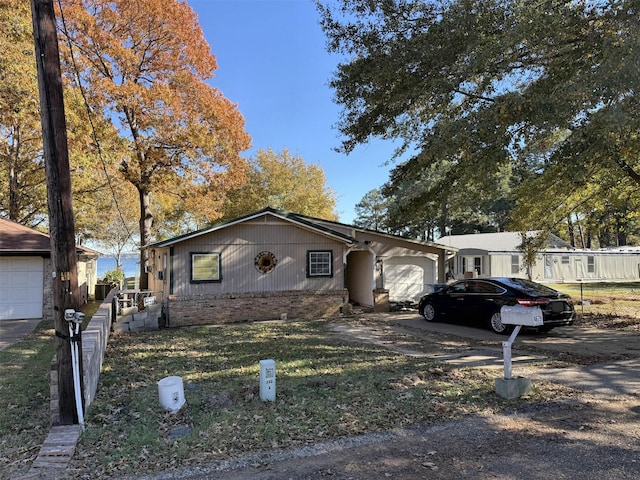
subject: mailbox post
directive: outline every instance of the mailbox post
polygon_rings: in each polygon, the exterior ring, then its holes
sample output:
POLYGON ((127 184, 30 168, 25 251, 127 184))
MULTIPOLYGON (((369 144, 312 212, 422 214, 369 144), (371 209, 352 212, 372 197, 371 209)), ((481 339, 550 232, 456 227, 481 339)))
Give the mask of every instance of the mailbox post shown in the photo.
POLYGON ((521 329, 522 325, 517 325, 508 340, 502 342, 503 351, 504 367, 504 378, 508 379, 512 378, 512 362, 511 347, 516 337, 519 333, 521 329))
POLYGON ((504 362, 504 379, 496 379, 496 392, 500 395, 506 398, 511 399, 519 397, 529 392, 531 388, 531 382, 529 379, 520 377, 516 378, 512 378, 512 361, 511 348, 522 327, 525 326, 537 327, 543 325, 543 316, 540 307, 525 307, 519 305, 515 306, 503 306, 501 309, 501 320, 503 324, 507 324, 516 325, 508 341, 502 342, 504 362))

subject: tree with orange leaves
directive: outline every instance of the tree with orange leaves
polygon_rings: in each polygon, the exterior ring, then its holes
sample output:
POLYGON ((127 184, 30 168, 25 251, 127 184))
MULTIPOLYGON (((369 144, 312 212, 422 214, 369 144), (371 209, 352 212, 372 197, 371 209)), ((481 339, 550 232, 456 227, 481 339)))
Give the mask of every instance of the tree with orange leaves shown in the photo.
MULTIPOLYGON (((91 111, 111 120, 129 144, 128 152, 119 160, 119 170, 123 178, 137 189, 140 207, 140 242, 143 247, 151 241, 153 218, 151 195, 156 192, 173 196, 176 202, 199 209, 194 217, 211 221, 221 216, 220 208, 226 191, 236 187, 244 181, 246 164, 239 154, 250 146, 250 138, 244 128, 244 120, 237 107, 206 82, 212 78, 217 65, 193 11, 186 3, 174 0, 61 0, 61 53, 68 72, 72 72, 77 86, 82 88, 91 111)), ((148 286, 146 270, 147 252, 141 248, 141 289, 148 286)))

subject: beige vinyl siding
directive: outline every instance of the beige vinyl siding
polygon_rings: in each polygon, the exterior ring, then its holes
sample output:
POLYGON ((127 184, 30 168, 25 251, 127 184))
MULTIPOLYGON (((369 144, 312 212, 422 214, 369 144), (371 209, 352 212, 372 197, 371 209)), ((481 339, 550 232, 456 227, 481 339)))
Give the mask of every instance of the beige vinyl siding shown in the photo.
POLYGON ((176 244, 171 258, 173 291, 173 295, 187 295, 300 290, 331 290, 343 288, 343 244, 330 238, 284 222, 261 222, 256 221, 239 224, 176 244), (214 252, 220 253, 221 282, 195 284, 190 282, 191 262, 191 253, 205 253, 214 252), (307 278, 306 254, 310 250, 333 251, 333 277, 307 278), (261 273, 254 264, 255 257, 262 251, 272 252, 277 260, 277 266, 269 273, 261 273))
POLYGON ((594 252, 554 252, 540 255, 534 270, 535 274, 534 279, 566 281, 587 280, 597 280, 626 281, 635 280, 640 277, 640 254, 623 252, 594 252), (545 274, 545 254, 550 260, 547 267, 552 274, 551 279, 545 274), (589 271, 589 262, 590 256, 593 260, 593 271, 589 271), (563 257, 568 257, 568 261, 563 261, 563 257))
POLYGON ((502 277, 508 277, 527 278, 527 274, 526 269, 522 263, 522 259, 521 254, 509 252, 505 254, 495 254, 486 257, 490 267, 489 271, 485 272, 485 276, 502 277), (512 273, 512 269, 513 263, 511 258, 517 254, 519 257, 519 264, 520 268, 517 273, 512 273))
MULTIPOLYGON (((544 282, 560 281, 573 282, 580 280, 593 281, 607 280, 614 281, 628 281, 640 278, 640 254, 624 252, 584 252, 565 251, 557 252, 540 253, 532 270, 532 280, 544 282), (590 258, 592 261, 593 271, 589 271, 590 258)), ((490 258, 491 266, 491 276, 505 276, 526 277, 526 271, 522 268, 518 274, 511 274, 511 256, 517 254, 512 252, 507 253, 491 254, 490 258)))

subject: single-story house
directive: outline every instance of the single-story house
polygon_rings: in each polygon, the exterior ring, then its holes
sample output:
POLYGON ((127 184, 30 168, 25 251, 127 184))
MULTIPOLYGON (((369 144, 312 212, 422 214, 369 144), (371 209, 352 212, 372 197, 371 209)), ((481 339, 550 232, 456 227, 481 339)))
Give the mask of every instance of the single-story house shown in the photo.
MULTIPOLYGON (((53 293, 51 249, 49 236, 36 230, 5 219, 0 219, 0 320, 41 318, 53 321, 53 293)), ((98 252, 82 247, 77 247, 78 295, 80 304, 88 302, 90 292, 95 288, 98 252)))
MULTIPOLYGON (((587 281, 631 281, 640 279, 640 250, 632 247, 610 249, 590 250, 573 248, 569 243, 551 233, 545 250, 539 252, 536 263, 531 270, 531 278, 536 281, 546 283, 553 283, 587 281)), ((442 244, 458 250, 456 257, 449 262, 449 269, 454 278, 462 278, 466 276, 507 276, 527 278, 527 272, 523 262, 523 253, 518 249, 522 241, 520 232, 500 232, 459 235, 448 235, 437 240, 442 244)), ((536 232, 528 232, 529 236, 536 232)))
POLYGON ((306 318, 335 315, 355 304, 380 310, 388 309, 390 301, 414 299, 445 280, 445 265, 452 249, 432 243, 420 242, 339 223, 273 209, 267 208, 215 226, 149 245, 149 288, 162 297, 166 321, 171 326, 285 318, 306 318))

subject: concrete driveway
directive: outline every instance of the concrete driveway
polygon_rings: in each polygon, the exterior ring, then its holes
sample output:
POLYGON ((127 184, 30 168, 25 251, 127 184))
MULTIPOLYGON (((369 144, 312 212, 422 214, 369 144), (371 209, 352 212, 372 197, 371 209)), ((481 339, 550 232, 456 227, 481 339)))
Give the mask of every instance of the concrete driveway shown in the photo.
POLYGON ((26 319, 24 320, 0 320, 0 350, 3 350, 16 342, 34 330, 43 319, 26 319))
MULTIPOLYGON (((534 348, 541 351, 572 353, 579 355, 600 356, 604 358, 627 358, 640 356, 640 336, 626 332, 574 326, 558 327, 547 333, 540 333, 533 331, 522 331, 517 337, 514 344, 514 348, 521 346, 534 348)), ((508 336, 498 335, 486 329, 451 323, 427 322, 419 315, 406 315, 390 316, 390 320, 397 326, 424 335, 430 332, 435 332, 494 343, 500 348, 502 342, 507 340, 508 336)))
MULTIPOLYGON (((547 333, 523 331, 517 336, 512 348, 513 374, 538 379, 545 379, 602 395, 637 395, 640 391, 640 335, 627 332, 575 326, 557 328, 547 333), (557 368, 542 365, 556 359, 572 361, 572 357, 588 359, 588 365, 557 368)), ((335 326, 340 333, 365 341, 382 345, 406 354, 425 356, 462 367, 485 367, 504 368, 502 343, 509 337, 496 334, 486 329, 451 323, 427 322, 417 313, 376 314, 375 321, 367 325, 366 320, 350 325, 348 321, 335 326), (434 335, 445 340, 438 340, 442 348, 414 351, 405 345, 412 345, 411 338, 433 340, 434 335), (405 342, 388 341, 386 336, 390 331, 410 339, 405 342)))

